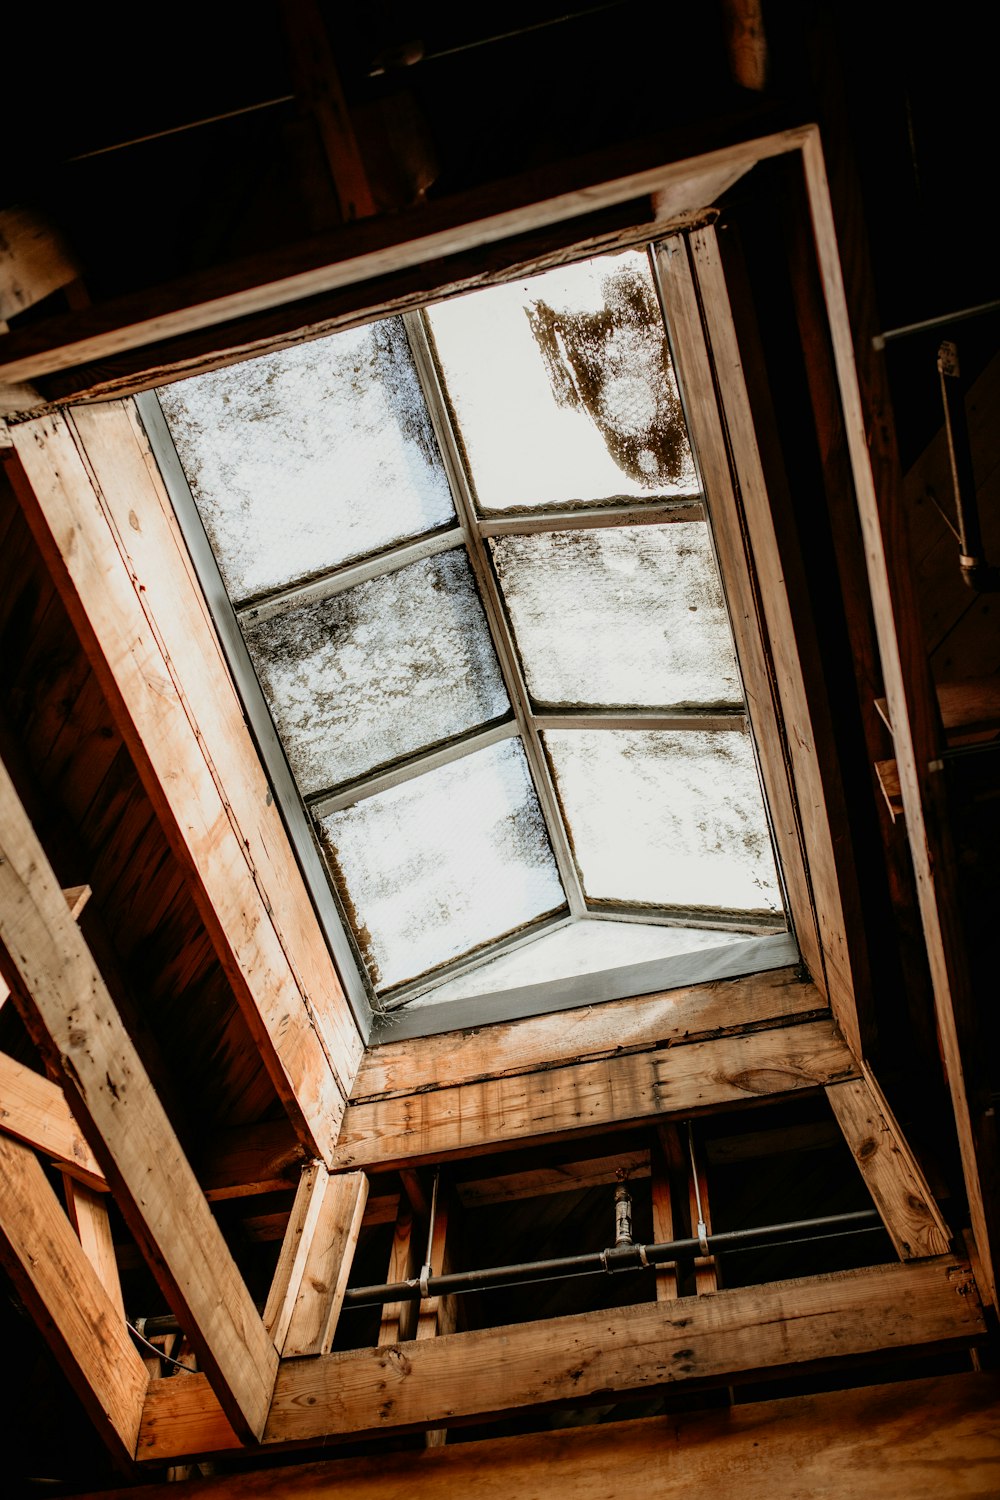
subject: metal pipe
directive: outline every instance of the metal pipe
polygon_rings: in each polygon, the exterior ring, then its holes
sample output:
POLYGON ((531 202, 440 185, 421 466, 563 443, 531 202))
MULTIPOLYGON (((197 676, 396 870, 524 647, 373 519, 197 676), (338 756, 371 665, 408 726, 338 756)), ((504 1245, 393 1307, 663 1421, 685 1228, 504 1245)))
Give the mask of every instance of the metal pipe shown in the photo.
POLYGON ((1000 311, 1000 300, 989 302, 884 331, 874 336, 872 340, 873 348, 877 350, 883 350, 888 342, 915 334, 927 332, 967 319, 991 314, 1000 311))
POLYGON ((855 1231, 881 1225, 876 1210, 862 1211, 708 1235, 703 1243, 696 1237, 649 1245, 624 1245, 601 1251, 560 1258, 465 1271, 427 1278, 425 1291, 418 1278, 396 1283, 352 1288, 345 1294, 344 1307, 379 1306, 388 1302, 420 1300, 424 1296, 441 1296, 586 1275, 640 1271, 690 1255, 713 1253, 734 1249, 748 1249, 782 1242, 788 1236, 823 1238, 827 1232, 855 1231))
MULTIPOLYGON (((447 1295, 596 1274, 619 1274, 650 1269, 683 1256, 702 1253, 697 1237, 650 1245, 631 1245, 583 1255, 428 1277, 427 1296, 447 1295)), ((882 1230, 882 1221, 875 1210, 867 1210, 750 1229, 730 1231, 707 1236, 711 1252, 741 1253, 770 1245, 784 1247, 882 1230)), ((348 1289, 343 1303, 347 1307, 377 1306, 396 1301, 418 1301, 423 1295, 419 1277, 406 1282, 348 1289)), ((176 1318, 169 1314, 139 1319, 143 1337, 182 1331, 176 1318)))

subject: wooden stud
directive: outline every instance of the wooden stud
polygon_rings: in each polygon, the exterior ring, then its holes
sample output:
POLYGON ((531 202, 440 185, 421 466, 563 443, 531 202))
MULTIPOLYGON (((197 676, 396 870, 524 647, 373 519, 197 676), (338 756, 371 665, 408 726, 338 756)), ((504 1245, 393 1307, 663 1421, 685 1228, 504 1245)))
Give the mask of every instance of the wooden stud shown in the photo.
POLYGON ((67 1174, 62 1174, 68 1217, 79 1239, 84 1252, 94 1268, 103 1287, 124 1321, 125 1310, 109 1217, 107 1196, 84 1185, 67 1174))
POLYGON ((315 1356, 329 1353, 342 1306, 368 1195, 368 1179, 362 1171, 328 1178, 323 1192, 320 1210, 311 1238, 287 1333, 282 1346, 282 1357, 315 1356))
POLYGON ((264 1326, 278 1351, 283 1349, 316 1225, 319 1217, 329 1176, 325 1167, 321 1162, 311 1162, 302 1168, 292 1209, 287 1221, 281 1249, 263 1315, 264 1326))
POLYGON ((106 1180, 99 1164, 77 1124, 59 1086, 5 1054, 0 1052, 0 1130, 22 1141, 57 1161, 63 1169, 98 1190, 106 1190, 106 1180))
POLYGON ((0 962, 25 1021, 63 1085, 75 1116, 82 1122, 122 1210, 169 1302, 197 1345, 229 1415, 243 1433, 258 1437, 266 1419, 278 1357, 88 948, 74 921, 5 767, 0 765, 0 962))
MULTIPOLYGON (((334 1353, 320 1359, 282 1362, 263 1442, 266 1446, 445 1425, 495 1416, 545 1402, 574 1404, 594 1395, 703 1381, 716 1385, 832 1367, 839 1361, 918 1348, 967 1346, 985 1337, 985 1323, 968 1266, 950 1257, 932 1261, 874 1267, 585 1314, 374 1349, 334 1353)), ((173 1456, 230 1450, 236 1443, 206 1380, 196 1376, 152 1383, 147 1399, 138 1453, 149 1462, 168 1462, 173 1456)))
POLYGON ((901 1260, 909 1260, 943 1254, 949 1249, 950 1231, 942 1217, 921 1168, 905 1140, 879 1087, 866 1067, 862 1077, 827 1087, 826 1095, 901 1260))
POLYGON ((148 1379, 146 1369, 129 1336, 119 1307, 113 1302, 83 1250, 36 1157, 26 1146, 0 1135, 0 1258, 45 1338, 112 1453, 129 1458, 134 1455, 148 1379))
MULTIPOLYGON (((393 1242, 385 1280, 391 1284, 410 1279, 417 1274, 419 1254, 414 1233, 414 1217, 411 1209, 401 1201, 395 1227, 393 1242)), ((402 1342, 413 1338, 415 1332, 418 1304, 411 1302, 383 1304, 377 1343, 379 1347, 402 1342)))

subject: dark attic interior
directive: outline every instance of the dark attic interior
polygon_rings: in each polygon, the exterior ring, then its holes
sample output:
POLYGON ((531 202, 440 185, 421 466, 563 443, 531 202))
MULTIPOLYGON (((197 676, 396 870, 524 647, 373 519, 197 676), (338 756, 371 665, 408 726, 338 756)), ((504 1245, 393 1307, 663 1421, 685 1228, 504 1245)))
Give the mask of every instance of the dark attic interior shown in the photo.
POLYGON ((85 1496, 187 1483, 206 1496, 335 1500, 682 1497, 715 1490, 738 1500, 985 1500, 1000 1493, 996 935, 1000 817, 1000 295, 987 199, 996 142, 992 48, 970 9, 726 0, 675 8, 634 0, 451 7, 302 0, 214 7, 181 2, 158 17, 115 6, 7 16, 0 238, 0 1201, 3 1494, 85 1496))

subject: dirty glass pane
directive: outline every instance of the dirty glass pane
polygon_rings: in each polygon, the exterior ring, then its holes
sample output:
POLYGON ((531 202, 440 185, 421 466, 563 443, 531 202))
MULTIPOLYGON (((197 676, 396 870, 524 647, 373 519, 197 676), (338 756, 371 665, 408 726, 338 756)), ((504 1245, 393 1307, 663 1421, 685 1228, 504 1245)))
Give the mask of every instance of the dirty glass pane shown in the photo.
POLYGON ((320 830, 338 888, 349 893, 344 902, 375 986, 383 990, 411 979, 564 905, 564 896, 520 741, 509 739, 319 820, 320 830))
POLYGON ((611 731, 557 731, 544 734, 588 898, 671 907, 778 913, 782 908, 762 798, 749 736, 733 732, 611 731))
POLYGON ((407 1004, 409 1009, 608 970, 745 941, 747 935, 729 930, 647 925, 643 923, 583 920, 545 934, 517 949, 485 963, 469 974, 445 981, 407 1004))
POLYGON ((465 550, 457 548, 332 596, 289 609, 244 629, 247 645, 298 785, 305 795, 361 775, 381 765, 504 716, 510 706, 465 550))
POLYGON ((659 309, 645 255, 633 251, 555 270, 531 279, 477 292, 431 308, 428 316, 480 506, 486 513, 555 505, 592 504, 618 497, 674 496, 696 493, 697 483, 659 309))
POLYGON ((174 384, 159 391, 158 396, 231 598, 238 601, 273 590, 342 562, 447 523, 454 516, 451 498, 401 320, 391 319, 174 384))
POLYGON ((490 540, 496 569, 509 609, 531 697, 544 706, 670 707, 739 704, 742 696, 726 612, 705 522, 679 522, 666 525, 507 536, 490 540))

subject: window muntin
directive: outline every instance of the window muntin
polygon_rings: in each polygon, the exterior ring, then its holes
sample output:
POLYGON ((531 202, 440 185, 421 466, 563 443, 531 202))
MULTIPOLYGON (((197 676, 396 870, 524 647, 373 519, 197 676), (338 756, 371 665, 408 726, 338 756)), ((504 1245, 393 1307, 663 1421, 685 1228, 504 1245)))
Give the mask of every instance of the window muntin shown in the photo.
MULTIPOLYGON (((786 927, 767 828, 709 534, 646 260, 633 253, 559 269, 513 287, 493 288, 429 310, 309 345, 330 389, 388 411, 390 459, 382 481, 412 487, 397 460, 402 450, 419 479, 447 474, 455 501, 424 512, 425 532, 352 515, 375 505, 379 460, 368 454, 368 486, 355 484, 351 465, 329 465, 328 525, 370 539, 367 555, 325 543, 316 556, 342 559, 281 577, 268 594, 236 598, 240 623, 372 989, 384 1005, 452 997, 464 971, 501 966, 496 952, 531 940, 563 955, 565 973, 581 972, 571 936, 618 920, 672 933, 660 948, 716 946, 786 927), (505 503, 466 462, 483 409, 468 401, 453 329, 467 315, 480 365, 489 366, 491 421, 522 465, 532 446, 520 428, 529 352, 554 393, 539 428, 556 433, 557 462, 536 451, 536 483, 505 503), (464 578, 443 614, 475 617, 470 644, 446 646, 433 632, 433 607, 408 619, 401 601, 410 571, 464 578), (511 311, 529 328, 513 366, 499 356, 511 311), (555 483, 551 477, 585 446, 599 437, 603 456, 555 483), (594 767, 618 766, 619 783, 611 796, 594 767), (507 813, 499 817, 500 766, 507 771, 507 813), (482 599, 470 598, 463 544, 482 599), (653 379, 666 391, 652 400, 636 386, 653 379), (359 350, 367 351, 368 371, 358 375, 359 350), (426 404, 414 414, 414 381, 426 404), (493 512, 479 513, 484 487, 493 512), (371 397, 380 379, 389 395, 371 397)), ((268 513, 276 536, 294 509, 254 495, 242 469, 240 504, 208 496, 197 452, 194 491, 209 531, 268 513)), ((210 375, 163 392, 163 404, 183 460, 202 403, 198 388, 210 375)), ((313 401, 300 416, 311 433, 298 446, 316 454, 330 425, 351 421, 351 407, 313 401)), ((243 408, 243 428, 271 421, 273 389, 284 382, 280 354, 260 404, 243 408)), ((628 934, 596 945, 603 964, 628 947, 628 934)), ((392 518, 401 507, 390 493, 377 503, 392 518)), ((228 410, 226 432, 238 444, 241 425, 228 410)), ((281 398, 282 422, 292 421, 294 402, 281 398)))

